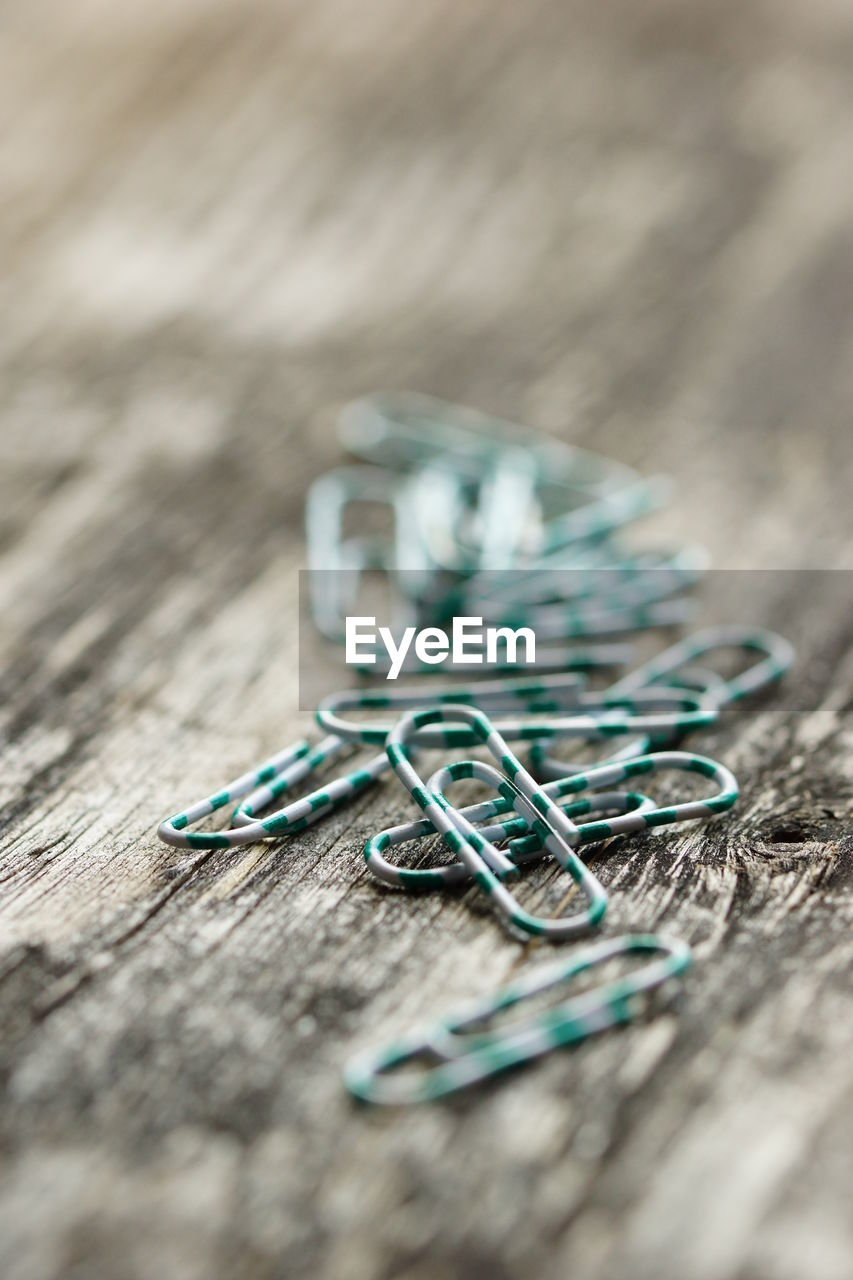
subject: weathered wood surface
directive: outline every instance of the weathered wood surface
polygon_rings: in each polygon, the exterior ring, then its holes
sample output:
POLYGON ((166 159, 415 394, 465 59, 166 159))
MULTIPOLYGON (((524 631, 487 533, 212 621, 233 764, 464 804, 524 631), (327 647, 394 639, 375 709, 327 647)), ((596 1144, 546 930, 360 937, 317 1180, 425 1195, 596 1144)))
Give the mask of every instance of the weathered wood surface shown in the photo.
POLYGON ((853 1271, 850 1189, 853 1134, 852 666, 849 574, 852 553, 850 411, 853 372, 853 14, 844 4, 472 4, 112 5, 95 3, 6 5, 0 60, 3 284, 0 539, 3 752, 0 934, 3 1079, 0 1268, 5 1280, 432 1276, 840 1279, 853 1271), (714 827, 616 846, 599 865, 614 894, 611 927, 663 925, 695 944, 697 963, 677 1012, 563 1055, 451 1105, 391 1115, 352 1108, 338 1079, 344 1056, 503 978, 528 958, 471 895, 423 902, 380 891, 361 868, 364 836, 401 811, 393 786, 271 850, 181 858, 154 839, 156 820, 297 734, 294 595, 305 484, 339 456, 332 429, 336 403, 382 385, 415 387, 527 420, 679 480, 658 535, 702 540, 720 566, 766 570, 709 582, 708 616, 730 621, 741 610, 796 639, 802 662, 783 692, 701 741, 741 775, 743 802, 714 827))

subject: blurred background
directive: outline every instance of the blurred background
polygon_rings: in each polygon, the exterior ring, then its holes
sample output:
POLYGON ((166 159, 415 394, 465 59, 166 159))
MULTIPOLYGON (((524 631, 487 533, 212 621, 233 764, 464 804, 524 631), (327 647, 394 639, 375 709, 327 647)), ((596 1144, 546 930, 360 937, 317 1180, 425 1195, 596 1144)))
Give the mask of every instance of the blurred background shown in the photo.
POLYGON ((853 10, 839 0, 778 3, 465 3, 162 3, 128 6, 88 0, 72 6, 36 2, 5 5, 0 65, 3 287, 0 540, 10 546, 35 520, 53 525, 109 580, 111 547, 86 539, 84 523, 134 533, 164 572, 163 521, 175 554, 192 556, 219 533, 262 545, 296 530, 307 480, 340 456, 330 429, 339 402, 379 387, 413 387, 516 418, 677 480, 671 527, 706 544, 719 568, 851 564, 849 405, 853 388, 853 10))

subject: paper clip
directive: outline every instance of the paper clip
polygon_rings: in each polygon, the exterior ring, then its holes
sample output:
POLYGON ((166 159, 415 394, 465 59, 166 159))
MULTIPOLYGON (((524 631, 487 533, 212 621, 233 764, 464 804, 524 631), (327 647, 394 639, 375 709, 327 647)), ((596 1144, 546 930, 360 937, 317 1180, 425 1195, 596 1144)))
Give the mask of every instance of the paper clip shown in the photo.
POLYGON ((414 392, 382 392, 346 404, 338 420, 339 439, 351 453, 373 463, 399 470, 414 469, 442 457, 452 460, 456 469, 476 480, 482 473, 483 465, 505 450, 522 448, 536 464, 541 481, 574 488, 577 492, 597 499, 639 480, 634 469, 528 428, 469 408, 414 392))
POLYGON ((158 837, 170 846, 206 850, 238 847, 274 837, 293 834, 314 824, 369 787, 391 767, 384 753, 263 818, 253 816, 266 805, 353 744, 332 735, 312 749, 305 740, 271 758, 255 769, 228 784, 217 793, 164 820, 158 828, 158 837), (231 828, 217 831, 190 831, 185 828, 244 798, 244 802, 234 812, 231 828))
MULTIPOLYGON (((707 820, 732 808, 739 795, 738 783, 731 771, 716 761, 692 753, 671 751, 609 762, 543 785, 542 792, 560 805, 571 820, 595 810, 625 806, 615 817, 577 824, 579 836, 575 847, 633 833, 692 820, 707 820), (659 806, 647 796, 631 792, 596 791, 602 787, 611 788, 630 779, 666 771, 691 772, 713 781, 717 789, 710 797, 659 806), (580 792, 591 792, 582 809, 571 803, 580 792)), ((373 874, 385 883, 408 889, 433 889, 466 882, 473 877, 468 865, 460 861, 429 869, 396 867, 383 856, 389 848, 435 833, 431 823, 420 822, 394 827, 370 837, 365 846, 364 857, 373 874)), ((519 818, 478 829, 479 838, 488 842, 511 837, 506 857, 516 865, 543 856, 548 846, 537 814, 524 809, 519 818)), ((487 763, 463 761, 444 766, 427 781, 426 790, 441 797, 447 783, 477 776, 498 790, 504 779, 487 763)), ((505 785, 500 791, 500 799, 488 800, 455 812, 470 824, 502 816, 517 803, 505 785)))
MULTIPOLYGON (((461 688, 449 686, 438 690, 415 688, 390 691, 348 690, 331 694, 319 703, 315 717, 325 731, 365 745, 383 745, 394 726, 393 720, 365 722, 347 719, 341 712, 377 710, 403 710, 434 703, 481 707, 496 715, 520 706, 524 716, 495 720, 495 728, 507 739, 535 741, 546 738, 565 737, 592 740, 644 733, 684 732, 713 723, 717 709, 700 695, 681 688, 643 687, 630 695, 584 692, 576 675, 571 675, 477 683, 461 688), (532 717, 545 714, 554 718, 539 721, 532 717)), ((456 747, 472 746, 477 735, 449 719, 450 724, 421 729, 416 740, 417 746, 456 747)))
MULTIPOLYGON (((385 884, 410 890, 442 889, 472 881, 472 873, 463 862, 457 861, 430 868, 409 868, 396 866, 384 857, 387 849, 437 835, 429 819, 419 819, 375 834, 365 843, 364 858, 373 875, 385 884)), ((654 799, 634 791, 613 791, 593 794, 581 799, 557 799, 567 818, 578 826, 578 846, 594 842, 589 830, 597 824, 575 822, 579 818, 592 814, 616 811, 620 815, 636 810, 648 811, 656 807, 654 799)), ((537 834, 531 835, 530 824, 523 816, 503 817, 499 821, 477 828, 478 836, 489 842, 508 840, 507 856, 517 867, 542 858, 547 852, 544 842, 537 834)), ((495 815, 495 802, 487 801, 460 809, 458 813, 473 824, 495 815)), ((542 789, 553 796, 552 783, 542 789)))
POLYGON ((389 735, 385 751, 398 778, 450 848, 472 873, 476 883, 487 893, 508 922, 524 932, 554 940, 571 936, 599 923, 606 909, 607 894, 595 876, 572 851, 580 837, 576 826, 532 778, 484 713, 468 706, 456 705, 449 707, 433 707, 405 714, 389 735), (429 791, 408 757, 406 749, 422 727, 455 721, 467 724, 477 739, 500 764, 506 781, 527 800, 547 829, 546 844, 564 870, 569 873, 589 903, 585 910, 570 917, 555 919, 537 917, 523 909, 501 880, 519 874, 516 866, 456 811, 451 815, 445 798, 429 791))
POLYGON ((594 943, 567 959, 534 969, 520 978, 379 1049, 371 1049, 355 1055, 344 1067, 344 1080, 351 1093, 364 1102, 392 1105, 405 1105, 436 1100, 541 1057, 555 1049, 580 1042, 601 1031, 634 1021, 643 1011, 643 998, 670 980, 683 974, 690 964, 690 949, 679 940, 653 935, 628 935, 594 943), (486 1021, 541 993, 569 985, 580 975, 625 954, 654 957, 638 970, 577 995, 570 995, 551 1009, 518 1020, 496 1033, 482 1030, 486 1021), (407 1072, 398 1070, 421 1060, 425 1069, 407 1072))
POLYGON ((748 653, 762 655, 759 660, 735 677, 728 679, 717 677, 706 689, 706 694, 720 707, 739 700, 780 679, 791 666, 795 658, 793 646, 781 636, 767 629, 729 625, 708 627, 678 642, 612 685, 609 692, 630 694, 637 689, 665 679, 673 682, 697 660, 723 649, 731 648, 748 653))
MULTIPOLYGON (((641 690, 653 687, 692 688, 700 693, 704 704, 712 706, 719 711, 779 680, 791 666, 796 652, 786 639, 767 629, 729 625, 705 628, 680 641, 620 679, 607 690, 608 696, 635 696, 641 690), (733 649, 760 656, 758 660, 734 677, 727 679, 696 661, 724 649, 733 649)), ((552 743, 540 741, 532 746, 530 756, 531 764, 540 778, 549 779, 563 777, 585 767, 552 758, 552 743)), ((680 740, 688 730, 682 726, 668 734, 656 732, 641 739, 613 755, 612 760, 621 759, 635 747, 647 750, 653 745, 680 740)))
MULTIPOLYGON (((306 531, 309 559, 309 594, 314 622, 323 635, 335 641, 344 640, 346 614, 354 611, 364 571, 375 568, 391 572, 402 570, 431 579, 433 568, 419 539, 413 536, 401 496, 389 482, 388 473, 380 467, 339 467, 325 474, 311 485, 306 500, 306 531), (343 534, 344 512, 353 503, 364 503, 389 508, 394 528, 390 541, 381 538, 358 536, 345 539, 343 534)), ((396 602, 396 626, 404 626, 409 618, 410 611, 403 592, 396 602)))
MULTIPOLYGON (((630 811, 613 818, 584 825, 586 842, 608 839, 617 836, 687 821, 709 819, 729 810, 737 800, 739 793, 737 781, 729 769, 715 760, 688 752, 671 751, 654 753, 605 763, 544 785, 541 789, 545 795, 557 800, 600 787, 611 787, 637 777, 668 771, 693 773, 713 781, 718 789, 711 797, 682 801, 665 806, 632 806, 630 811)), ((428 780, 428 789, 441 795, 448 784, 464 778, 477 778, 496 787, 500 776, 492 766, 475 761, 449 763, 441 768, 428 780)), ((541 826, 536 814, 529 816, 529 806, 518 809, 521 818, 527 816, 534 829, 533 833, 542 836, 541 826)), ((508 802, 518 808, 502 791, 502 800, 493 802, 493 813, 506 808, 508 802)))

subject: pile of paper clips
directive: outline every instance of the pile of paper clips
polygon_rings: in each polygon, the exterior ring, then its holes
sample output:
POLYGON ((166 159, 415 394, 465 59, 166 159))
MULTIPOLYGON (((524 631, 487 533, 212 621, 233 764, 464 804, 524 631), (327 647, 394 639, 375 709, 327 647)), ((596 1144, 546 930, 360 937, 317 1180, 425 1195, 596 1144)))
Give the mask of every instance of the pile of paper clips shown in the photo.
MULTIPOLYGON (((633 654, 625 635, 686 621, 703 560, 695 550, 637 554, 624 547, 622 529, 660 504, 664 487, 625 467, 506 423, 420 396, 401 394, 368 398, 345 408, 340 425, 341 440, 364 464, 335 470, 316 481, 308 495, 307 518, 312 613, 326 638, 341 641, 346 614, 358 611, 364 576, 379 572, 390 586, 398 621, 428 623, 473 612, 500 625, 532 626, 539 642, 535 676, 520 676, 509 659, 490 662, 489 679, 436 687, 435 668, 410 660, 406 669, 431 678, 409 688, 357 689, 327 696, 315 712, 325 736, 315 744, 297 741, 217 792, 162 822, 158 834, 170 845, 200 849, 230 848, 301 832, 393 771, 419 816, 370 837, 363 855, 376 880, 401 889, 435 891, 470 882, 481 888, 508 929, 520 938, 572 939, 601 925, 608 894, 581 854, 585 848, 619 836, 712 817, 733 807, 738 784, 725 765, 679 748, 687 735, 711 724, 730 706, 779 678, 794 659, 790 644, 771 632, 736 626, 708 628, 680 641, 600 690, 589 689, 589 674, 627 667, 633 654), (527 866, 546 859, 565 871, 582 898, 564 915, 544 918, 525 909, 513 887, 527 866), (638 779, 674 772, 699 775, 709 794, 663 806, 636 787, 638 779), (437 865, 399 866, 388 857, 397 846, 439 835, 454 860, 437 865), (351 503, 391 508, 392 532, 344 532, 351 503), (297 799, 292 793, 322 768, 365 747, 376 753, 297 799), (492 759, 452 760, 423 778, 416 764, 421 751, 482 748, 492 759), (559 744, 621 743, 604 761, 582 763, 558 758, 559 744), (459 808, 446 797, 450 786, 465 778, 485 783, 495 797, 459 808), (722 648, 747 654, 751 664, 727 679, 706 663, 722 648), (229 827, 199 832, 193 825, 226 807, 232 809, 229 827), (509 743, 529 743, 527 767, 509 743)), ((407 1103, 436 1098, 641 1014, 651 993, 684 971, 691 958, 686 943, 641 933, 590 944, 564 961, 537 967, 519 980, 348 1064, 344 1077, 354 1095, 372 1102, 407 1103), (490 1020, 536 994, 558 991, 558 1004, 489 1031, 490 1020), (647 958, 643 966, 577 991, 580 975, 625 955, 647 958)))

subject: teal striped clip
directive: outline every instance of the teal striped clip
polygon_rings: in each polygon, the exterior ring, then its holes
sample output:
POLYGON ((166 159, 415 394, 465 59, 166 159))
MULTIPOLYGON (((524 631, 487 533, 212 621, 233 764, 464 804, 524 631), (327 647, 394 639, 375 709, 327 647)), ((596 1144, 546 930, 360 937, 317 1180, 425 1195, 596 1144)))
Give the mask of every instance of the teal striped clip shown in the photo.
POLYGON ((354 1056, 344 1067, 344 1082, 352 1094, 361 1101, 387 1105, 407 1105, 437 1100, 544 1056, 558 1048, 579 1043, 600 1032, 633 1021, 644 1012, 650 994, 684 973, 690 964, 690 950, 684 942, 655 934, 625 935, 590 945, 567 959, 533 969, 519 979, 465 1005, 434 1022, 380 1048, 367 1050, 354 1056), (539 994, 571 985, 580 975, 617 958, 631 955, 652 957, 636 971, 560 1001, 555 1007, 517 1020, 502 1030, 487 1032, 483 1023, 539 994), (403 1068, 420 1064, 420 1069, 406 1072, 403 1068))
MULTIPOLYGON (((557 802, 571 820, 596 812, 616 808, 617 815, 579 824, 577 846, 605 841, 614 837, 694 820, 705 821, 730 809, 738 798, 738 784, 733 774, 724 765, 705 757, 685 752, 660 752, 602 764, 544 785, 541 791, 557 802), (668 771, 691 773, 713 781, 717 790, 709 797, 659 807, 651 798, 634 792, 597 790, 668 771), (581 806, 577 805, 580 792, 590 792, 581 806)), ((503 816, 511 809, 519 811, 519 795, 508 780, 490 765, 466 760, 444 766, 429 779, 425 789, 439 798, 452 818, 460 815, 469 824, 503 816), (479 778, 498 790, 500 798, 483 802, 458 811, 448 805, 443 791, 447 784, 465 778, 479 778)), ((367 841, 364 853, 366 863, 378 880, 410 890, 437 889, 471 880, 472 873, 462 860, 432 868, 398 868, 384 857, 388 849, 435 833, 432 824, 423 820, 379 832, 367 841)), ((547 832, 543 831, 540 817, 524 805, 519 817, 477 830, 483 840, 509 839, 508 859, 516 865, 540 858, 548 851, 547 832)))
POLYGON ((285 794, 323 765, 354 748, 352 743, 332 735, 313 748, 304 740, 271 758, 260 766, 230 783, 221 791, 164 820, 157 829, 159 838, 171 846, 198 849, 234 848, 274 837, 290 835, 309 827, 373 785, 391 767, 384 753, 297 799, 263 818, 257 818, 257 813, 278 797, 285 794), (238 801, 242 801, 233 814, 231 828, 215 831, 188 831, 189 826, 238 801))
POLYGON ((572 851, 580 839, 577 827, 533 779, 483 712, 468 706, 457 705, 412 711, 402 717, 389 735, 386 750, 393 769, 423 813, 510 924, 524 933, 556 940, 573 936, 599 923, 606 909, 607 895, 597 878, 572 851), (536 916, 524 910, 502 880, 517 876, 519 868, 455 810, 451 813, 443 796, 428 789, 410 761, 406 752, 424 726, 461 722, 469 726, 476 740, 487 748, 500 765, 505 779, 523 796, 547 829, 547 846, 587 899, 587 908, 571 916, 554 919, 536 916))

